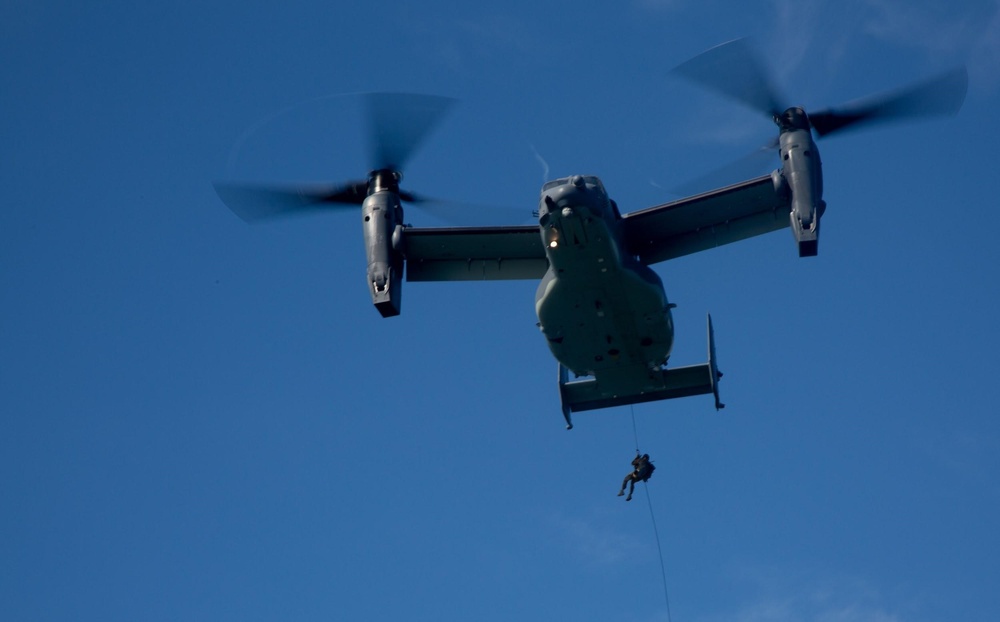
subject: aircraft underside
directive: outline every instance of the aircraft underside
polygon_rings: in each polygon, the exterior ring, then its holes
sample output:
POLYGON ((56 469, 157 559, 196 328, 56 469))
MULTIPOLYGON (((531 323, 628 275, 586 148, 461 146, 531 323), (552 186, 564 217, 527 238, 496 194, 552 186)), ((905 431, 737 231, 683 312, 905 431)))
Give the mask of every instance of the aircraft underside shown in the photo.
POLYGON ((633 267, 623 267, 596 274, 558 274, 551 269, 540 284, 536 304, 541 330, 555 358, 577 376, 593 375, 602 389, 615 394, 630 393, 651 389, 657 384, 656 374, 652 373, 666 363, 672 347, 674 330, 668 302, 659 278, 650 268, 637 264, 633 267))

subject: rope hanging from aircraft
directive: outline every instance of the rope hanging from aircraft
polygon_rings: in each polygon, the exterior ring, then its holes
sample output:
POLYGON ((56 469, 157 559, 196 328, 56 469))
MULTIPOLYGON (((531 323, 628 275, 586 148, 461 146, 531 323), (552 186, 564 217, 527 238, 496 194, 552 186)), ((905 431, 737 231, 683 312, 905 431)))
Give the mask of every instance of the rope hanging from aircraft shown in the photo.
MULTIPOLYGON (((667 613, 667 621, 671 622, 670 603, 662 547, 659 535, 651 498, 648 487, 648 482, 644 482, 643 488, 646 494, 651 520, 653 527, 657 548, 661 570, 661 575, 666 607, 667 613)), ((634 406, 630 405, 633 430, 636 448, 636 455, 640 454, 639 442, 636 423, 636 419, 634 411, 634 406)))
POLYGON ((667 621, 671 621, 670 605, 669 594, 667 584, 663 554, 657 527, 650 496, 647 484, 644 488, 648 503, 655 536, 661 569, 661 574, 667 613, 667 621))
POLYGON ((638 437, 636 424, 636 420, 634 410, 634 405, 630 405, 633 429, 635 441, 637 455, 640 454, 639 442, 638 437))

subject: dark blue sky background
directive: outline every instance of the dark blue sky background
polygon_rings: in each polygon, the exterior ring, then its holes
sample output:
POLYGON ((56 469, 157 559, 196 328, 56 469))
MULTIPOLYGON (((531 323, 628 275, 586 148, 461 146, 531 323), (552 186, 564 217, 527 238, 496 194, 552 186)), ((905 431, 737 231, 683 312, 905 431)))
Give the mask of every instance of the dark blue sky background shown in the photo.
MULTIPOLYGON (((0 11, 0 620, 667 620, 655 537, 645 491, 629 504, 613 496, 635 450, 629 407, 582 414, 567 433, 559 410, 555 363, 535 327, 532 282, 405 284, 402 316, 384 321, 369 304, 359 218, 349 212, 247 226, 220 203, 212 180, 315 181, 355 178, 368 170, 355 100, 329 95, 376 91, 430 92, 460 100, 406 169, 410 189, 458 201, 514 208, 510 221, 528 221, 546 175, 597 174, 626 213, 675 198, 670 189, 745 154, 774 136, 770 120, 668 77, 669 68, 722 41, 751 35, 789 100, 814 110, 967 64, 970 92, 958 117, 853 132, 822 141, 827 203, 819 258, 799 259, 787 230, 656 266, 677 309, 676 365, 704 361, 706 312, 715 320, 724 412, 704 397, 635 406, 638 440, 660 467, 647 488, 661 541, 673 620, 697 622, 993 620, 999 607, 1000 426, 994 397, 998 366, 997 142, 1000 138, 1000 5, 995 1, 873 0, 728 3, 714 0, 635 0, 593 9, 578 3, 320 2, 75 3, 13 0, 0 11)), ((441 223, 412 208, 406 218, 416 226, 441 223)))

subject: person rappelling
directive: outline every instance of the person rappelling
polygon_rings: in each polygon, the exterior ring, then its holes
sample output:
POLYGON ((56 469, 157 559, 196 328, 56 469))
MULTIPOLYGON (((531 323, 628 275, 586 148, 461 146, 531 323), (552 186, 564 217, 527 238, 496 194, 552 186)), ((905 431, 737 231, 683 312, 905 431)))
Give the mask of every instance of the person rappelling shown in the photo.
POLYGON ((635 483, 639 481, 647 482, 655 469, 655 467, 650 460, 648 453, 640 455, 638 453, 631 463, 634 468, 624 479, 620 490, 617 496, 624 496, 625 487, 629 485, 629 492, 626 501, 630 501, 633 495, 635 483))

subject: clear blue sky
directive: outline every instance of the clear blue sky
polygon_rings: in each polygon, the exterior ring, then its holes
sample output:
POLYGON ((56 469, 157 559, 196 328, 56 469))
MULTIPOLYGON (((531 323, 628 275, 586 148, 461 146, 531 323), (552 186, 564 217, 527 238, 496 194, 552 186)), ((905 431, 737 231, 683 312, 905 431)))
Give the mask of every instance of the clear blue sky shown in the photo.
MULTIPOLYGON (((997 146, 1000 136, 1000 4, 995 0, 720 1, 632 0, 595 8, 576 2, 77 2, 12 0, 0 8, 0 620, 666 620, 660 565, 645 491, 629 504, 614 496, 635 449, 629 408, 577 415, 575 430, 564 431, 555 381, 557 368, 534 324, 534 282, 405 284, 402 316, 384 321, 367 299, 360 219, 348 212, 248 226, 222 206, 212 180, 311 181, 353 178, 366 173, 366 155, 351 100, 328 95, 382 90, 443 94, 460 102, 411 162, 406 181, 415 192, 520 210, 514 220, 530 219, 544 175, 597 174, 625 212, 674 199, 669 189, 745 154, 774 136, 771 121, 668 77, 669 68, 722 41, 751 35, 791 102, 814 108, 837 104, 967 63, 971 89, 959 117, 840 134, 822 142, 828 205, 818 258, 798 259, 788 230, 656 266, 677 309, 676 364, 705 360, 704 314, 715 319, 725 412, 715 413, 707 396, 635 406, 639 440, 660 467, 647 488, 661 540, 673 621, 697 622, 994 620, 1000 607, 1000 423, 996 403, 998 335, 997 146)), ((411 208, 413 225, 440 224, 411 208)))

